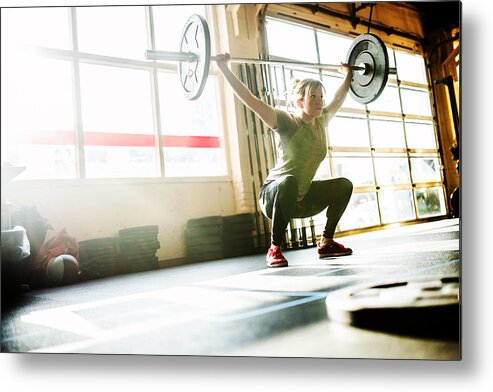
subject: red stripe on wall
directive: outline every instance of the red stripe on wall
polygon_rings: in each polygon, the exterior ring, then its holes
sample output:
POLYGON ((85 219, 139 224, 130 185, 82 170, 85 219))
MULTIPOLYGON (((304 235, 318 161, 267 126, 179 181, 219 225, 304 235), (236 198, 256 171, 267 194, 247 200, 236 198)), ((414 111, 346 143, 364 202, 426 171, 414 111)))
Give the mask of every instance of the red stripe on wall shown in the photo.
MULTIPOLYGON (((128 147, 155 147, 155 139, 154 135, 115 133, 93 132, 84 132, 84 144, 88 146, 128 147)), ((178 136, 166 135, 162 137, 164 147, 201 148, 219 148, 220 144, 219 137, 211 136, 178 136)), ((21 139, 22 144, 57 145, 75 145, 75 133, 66 131, 45 131, 38 133, 32 133, 21 139)))
POLYGON ((201 136, 163 136, 163 145, 166 147, 177 147, 200 148, 219 148, 220 146, 219 137, 201 136))

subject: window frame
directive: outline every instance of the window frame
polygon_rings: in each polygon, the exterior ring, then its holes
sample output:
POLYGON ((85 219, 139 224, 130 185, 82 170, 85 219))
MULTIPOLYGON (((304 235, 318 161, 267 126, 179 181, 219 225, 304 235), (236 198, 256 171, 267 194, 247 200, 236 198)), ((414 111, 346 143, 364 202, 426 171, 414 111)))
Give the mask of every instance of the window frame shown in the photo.
MULTIPOLYGON (((99 54, 80 52, 78 46, 77 12, 78 6, 60 6, 60 8, 66 8, 68 13, 69 35, 70 47, 66 49, 43 47, 29 47, 29 52, 37 56, 52 59, 67 61, 72 71, 73 109, 75 144, 76 178, 42 178, 16 179, 17 182, 45 183, 50 182, 86 182, 95 183, 111 181, 118 183, 141 183, 158 182, 169 183, 214 181, 225 182, 231 180, 231 168, 226 141, 225 115, 222 110, 224 97, 222 89, 216 83, 216 105, 218 113, 218 128, 219 152, 222 156, 222 168, 225 174, 199 176, 177 176, 167 177, 163 146, 162 123, 159 102, 158 72, 174 73, 178 79, 178 63, 169 63, 110 56, 99 54), (156 176, 148 177, 149 176, 107 177, 99 178, 87 177, 81 90, 82 92, 80 68, 81 64, 86 64, 117 67, 125 69, 142 70, 148 72, 150 81, 150 98, 152 114, 153 134, 157 140, 155 145, 157 165, 156 176)), ((147 42, 148 49, 155 49, 155 43, 153 19, 153 5, 132 5, 132 7, 144 7, 147 42)), ((206 19, 210 22, 214 17, 211 6, 204 5, 206 19)), ((219 72, 211 66, 209 77, 218 78, 219 72)))
MULTIPOLYGON (((327 158, 331 166, 331 172, 334 177, 334 158, 339 159, 343 158, 346 152, 348 158, 353 154, 358 154, 362 156, 370 155, 373 164, 374 184, 370 185, 354 186, 353 194, 375 193, 379 212, 379 224, 374 226, 366 226, 345 230, 345 232, 359 231, 390 224, 383 221, 379 198, 379 193, 391 190, 399 191, 410 190, 413 200, 414 217, 410 220, 398 221, 399 225, 409 222, 443 218, 447 216, 448 208, 446 197, 445 178, 438 134, 438 125, 432 99, 433 95, 429 81, 429 74, 423 54, 386 44, 390 56, 389 60, 390 64, 397 64, 395 52, 399 51, 422 56, 428 84, 399 79, 398 70, 396 75, 389 75, 387 87, 391 86, 397 89, 399 99, 400 113, 370 110, 368 105, 358 108, 343 106, 335 117, 355 116, 367 119, 370 147, 330 146, 330 131, 327 131, 328 137, 328 151, 327 158), (407 159, 408 172, 410 181, 404 184, 382 185, 378 184, 375 169, 375 159, 380 154, 392 154, 405 155, 407 159), (371 118, 381 118, 402 123, 405 146, 400 148, 374 147, 371 140, 371 118), (437 187, 441 189, 444 198, 443 213, 436 215, 424 217, 419 217, 418 210, 417 191, 437 187), (435 148, 409 148, 407 138, 406 122, 422 122, 432 125, 434 132, 435 148), (431 156, 438 161, 440 181, 414 182, 411 161, 414 157, 431 156), (402 89, 428 92, 431 115, 426 115, 404 112, 401 94, 402 89)), ((268 41, 268 29, 267 24, 269 20, 281 21, 287 24, 299 24, 313 29, 316 38, 318 31, 349 38, 355 38, 348 33, 335 32, 318 24, 313 24, 307 21, 293 20, 288 17, 266 14, 264 22, 265 39, 264 46, 266 50, 265 56, 269 56, 268 41)), ((278 103, 281 109, 286 107, 280 95, 278 99, 273 99, 274 103, 278 103)), ((330 72, 319 70, 320 77, 326 78, 330 72)), ((319 47, 317 42, 318 59, 320 58, 319 47)), ((337 231, 341 231, 339 225, 337 231)))

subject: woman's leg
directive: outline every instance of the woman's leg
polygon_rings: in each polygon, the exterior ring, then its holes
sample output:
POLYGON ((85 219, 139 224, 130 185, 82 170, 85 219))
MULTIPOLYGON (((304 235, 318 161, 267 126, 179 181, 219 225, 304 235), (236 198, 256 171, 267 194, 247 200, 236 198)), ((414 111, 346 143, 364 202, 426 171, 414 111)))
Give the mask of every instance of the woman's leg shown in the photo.
POLYGON ((298 187, 296 179, 291 175, 286 175, 275 180, 269 183, 262 188, 260 195, 260 206, 263 212, 268 218, 272 220, 272 244, 279 246, 283 244, 286 229, 290 219, 295 215, 297 208, 297 199, 298 187))
POLYGON ((312 182, 310 189, 306 196, 299 204, 298 209, 298 213, 304 215, 304 217, 316 215, 324 209, 328 207, 327 212, 327 219, 323 234, 324 238, 332 239, 334 235, 336 227, 349 202, 353 189, 353 185, 351 181, 342 177, 332 179, 312 182))

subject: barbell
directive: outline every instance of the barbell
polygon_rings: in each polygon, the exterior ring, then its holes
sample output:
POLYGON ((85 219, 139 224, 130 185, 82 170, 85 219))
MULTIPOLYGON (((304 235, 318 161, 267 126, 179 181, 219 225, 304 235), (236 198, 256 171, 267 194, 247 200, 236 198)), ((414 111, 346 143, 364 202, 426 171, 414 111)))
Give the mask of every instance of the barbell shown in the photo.
MULTIPOLYGON (((216 61, 217 57, 211 55, 211 44, 209 28, 207 22, 201 15, 195 15, 190 16, 184 26, 180 42, 180 52, 149 50, 145 51, 147 60, 168 61, 179 61, 179 73, 181 84, 185 92, 185 96, 190 100, 198 99, 202 93, 208 77, 211 60, 216 61)), ((373 33, 360 34, 352 43, 347 54, 346 62, 353 71, 349 92, 353 99, 360 103, 367 104, 377 99, 385 88, 389 73, 396 73, 395 68, 389 68, 389 60, 387 50, 382 40, 373 33)), ((267 64, 291 66, 297 66, 337 71, 340 65, 292 61, 288 60, 235 58, 230 58, 231 63, 267 64)))

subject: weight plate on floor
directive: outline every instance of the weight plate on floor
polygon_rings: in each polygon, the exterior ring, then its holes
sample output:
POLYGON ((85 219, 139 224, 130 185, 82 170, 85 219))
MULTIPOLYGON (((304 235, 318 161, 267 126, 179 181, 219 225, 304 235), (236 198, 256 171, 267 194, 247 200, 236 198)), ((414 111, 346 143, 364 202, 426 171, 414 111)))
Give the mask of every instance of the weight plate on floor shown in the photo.
POLYGON ((194 100, 200 97, 207 81, 209 71, 211 54, 210 53, 211 49, 209 29, 207 23, 203 17, 199 15, 192 15, 187 21, 183 30, 180 45, 180 52, 188 53, 192 53, 196 56, 194 61, 179 61, 179 68, 180 80, 185 93, 186 98, 190 100, 194 100))
POLYGON ((120 240, 119 245, 120 249, 126 249, 133 248, 146 249, 144 248, 151 249, 158 249, 160 248, 160 244, 158 240, 154 239, 150 238, 152 239, 132 239, 120 240))
POLYGON ((242 213, 244 214, 239 214, 231 215, 223 217, 223 224, 233 224, 237 223, 254 222, 255 218, 254 214, 248 213, 242 213))
POLYGON ((458 276, 424 276, 407 279, 388 281, 370 285, 361 285, 337 291, 327 297, 326 302, 327 314, 330 320, 346 323, 357 327, 398 333, 425 334, 454 336, 458 334, 460 322, 459 304, 460 290, 460 281, 458 276))
POLYGON ((209 216, 189 219, 187 222, 187 228, 204 228, 208 229, 211 226, 216 226, 220 227, 222 223, 222 217, 217 215, 213 215, 215 216, 209 216))
POLYGON ((350 87, 350 95, 358 102, 365 104, 369 103, 377 99, 383 91, 387 83, 389 71, 389 62, 387 50, 384 43, 377 35, 370 34, 362 34, 355 39, 350 47, 346 61, 350 66, 360 66, 364 63, 365 71, 360 71, 354 70, 350 87))
POLYGON ((119 237, 132 237, 135 235, 148 235, 157 234, 158 232, 158 226, 156 225, 150 225, 146 226, 141 226, 124 229, 119 230, 119 237))

